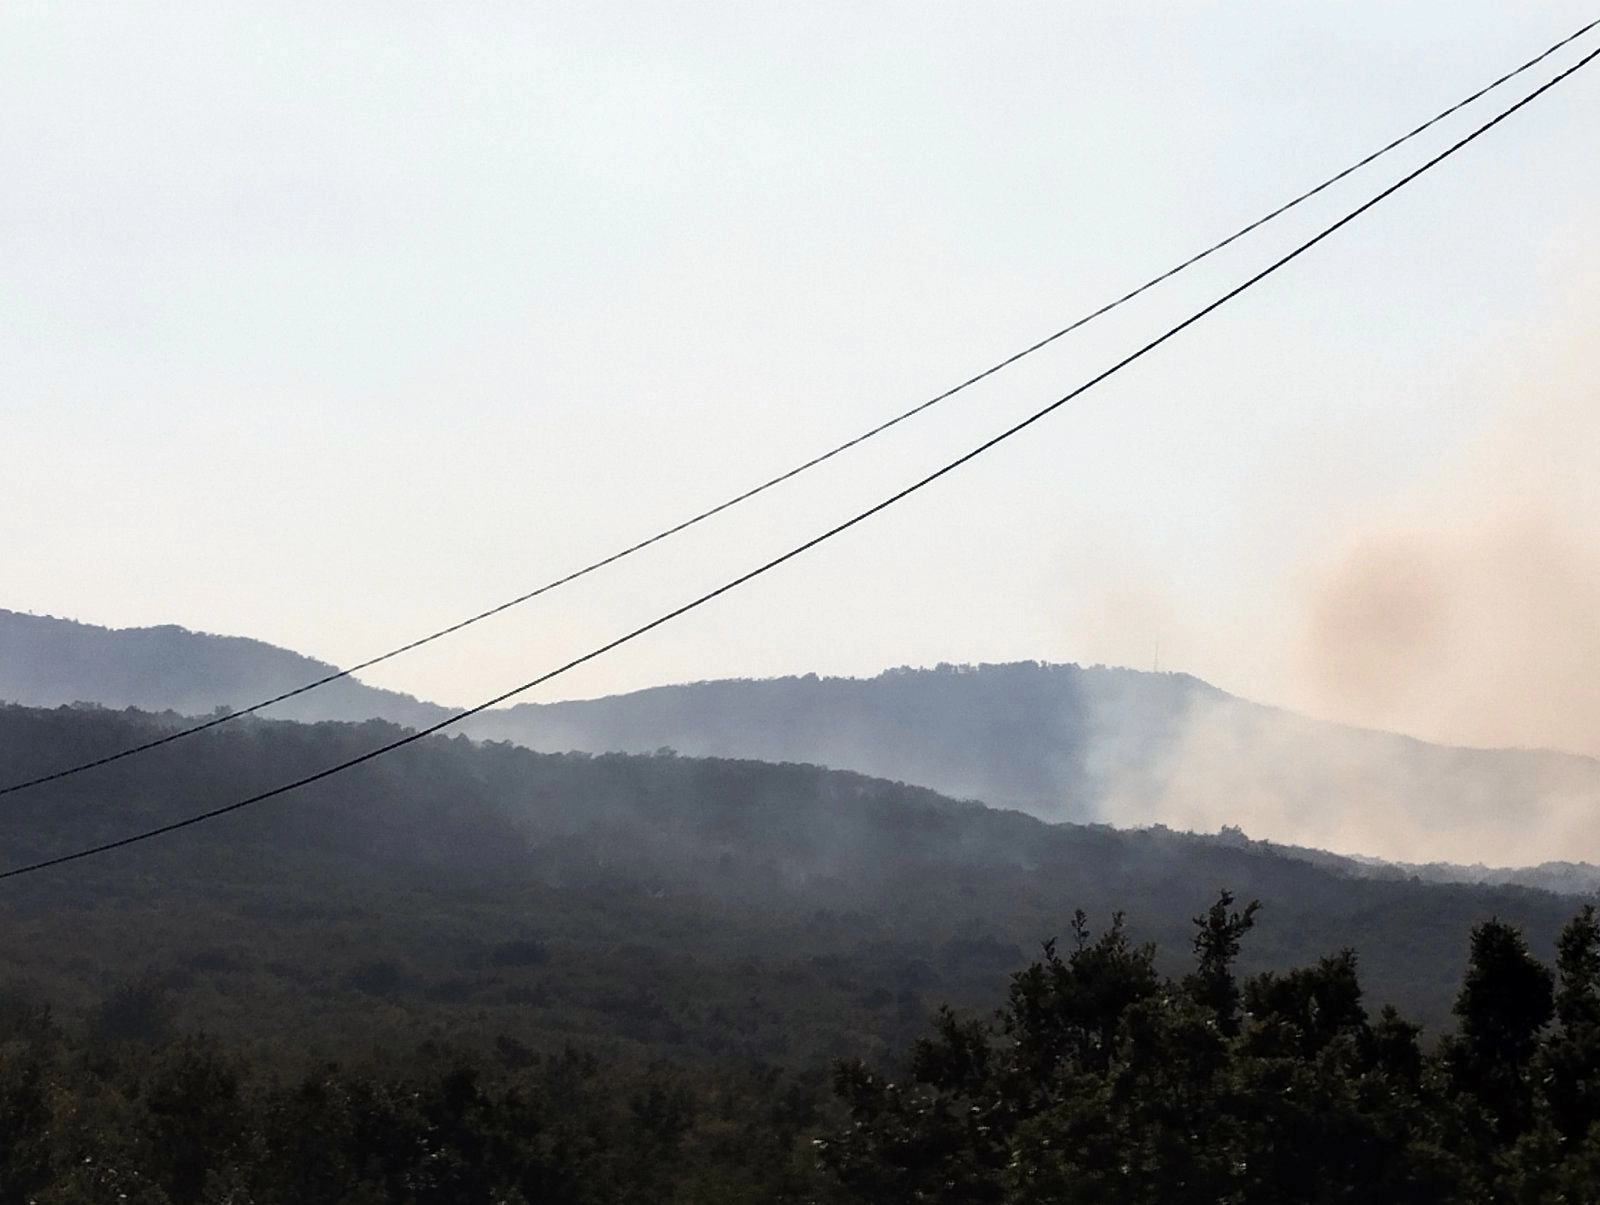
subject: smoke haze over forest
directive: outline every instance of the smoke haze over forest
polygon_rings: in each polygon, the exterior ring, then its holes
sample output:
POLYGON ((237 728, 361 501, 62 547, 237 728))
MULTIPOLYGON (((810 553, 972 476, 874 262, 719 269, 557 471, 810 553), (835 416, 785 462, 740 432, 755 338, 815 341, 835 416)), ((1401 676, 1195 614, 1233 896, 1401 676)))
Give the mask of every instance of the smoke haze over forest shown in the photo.
MULTIPOLYGON (((544 751, 651 753, 667 747, 684 754, 820 764, 906 782, 1059 821, 1092 821, 1208 832, 1237 827, 1258 839, 1403 861, 1532 865, 1552 860, 1600 860, 1600 761, 1546 750, 1472 750, 1320 721, 1233 697, 1188 675, 1032 663, 892 671, 871 679, 801 678, 700 682, 593 700, 499 708, 469 719, 456 730, 479 739, 508 740, 544 751)), ((0 611, 0 698, 49 707, 81 701, 192 714, 242 708, 332 672, 331 667, 257 641, 190 633, 176 627, 123 631, 0 611)), ((445 707, 344 679, 266 710, 266 716, 304 720, 384 718, 415 727, 449 716, 445 707)))

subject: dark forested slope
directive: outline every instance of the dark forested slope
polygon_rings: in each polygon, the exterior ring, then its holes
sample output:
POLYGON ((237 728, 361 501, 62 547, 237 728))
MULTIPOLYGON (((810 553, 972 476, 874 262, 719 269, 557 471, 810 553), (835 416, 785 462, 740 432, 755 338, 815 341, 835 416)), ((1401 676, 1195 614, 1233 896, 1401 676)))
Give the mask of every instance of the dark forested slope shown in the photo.
MULTIPOLYGON (((0 884, 0 978, 30 979, 68 1011, 88 1016, 122 984, 158 982, 187 1025, 295 1041, 309 1028, 332 1043, 370 1040, 374 1024, 404 1033, 506 1031, 546 1041, 560 1033, 715 1053, 794 1058, 891 1048, 919 1025, 932 1003, 989 1000, 1044 939, 1062 933, 1077 906, 1101 916, 1128 908, 1138 934, 1182 959, 1191 917, 1224 885, 1266 904, 1246 959, 1254 967, 1300 964, 1344 945, 1358 949, 1371 997, 1440 1023, 1459 979, 1469 925, 1492 914, 1524 926, 1541 950, 1570 912, 1570 903, 1537 891, 1356 878, 1254 846, 1153 831, 1049 824, 905 786, 810 766, 667 756, 553 755, 441 736, 300 791, 150 843, 0 884)), ((375 747, 398 731, 384 723, 303 725, 247 719, 126 761, 0 800, 0 858, 12 866, 216 806, 375 747)), ((0 766, 10 782, 147 737, 164 721, 130 711, 0 708, 0 766)))

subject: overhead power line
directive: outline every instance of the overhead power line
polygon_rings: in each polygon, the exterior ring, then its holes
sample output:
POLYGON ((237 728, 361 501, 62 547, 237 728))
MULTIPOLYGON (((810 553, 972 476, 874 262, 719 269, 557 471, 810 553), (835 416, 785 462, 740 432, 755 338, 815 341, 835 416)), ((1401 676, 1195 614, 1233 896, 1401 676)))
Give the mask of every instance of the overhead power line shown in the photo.
POLYGON ((1210 246, 1075 321, 937 395, 820 454, 730 498, 639 541, 514 598, 366 660, 255 703, 112 753, 0 788, 0 795, 12 794, 115 762, 225 724, 307 693, 431 643, 553 591, 666 540, 797 477, 899 425, 1021 361, 1222 250, 1384 156, 1558 52, 1600 25, 1598 18, 1404 134, 1210 246))
POLYGON ((213 809, 121 838, 0 872, 0 881, 83 859, 188 828, 327 779, 388 754, 507 701, 606 654, 738 588, 872 518, 1026 430, 1231 302, 1471 143, 1600 56, 1599 47, 1528 94, 1264 268, 1066 394, 909 485, 791 549, 632 630, 533 679, 445 719, 315 773, 213 809))

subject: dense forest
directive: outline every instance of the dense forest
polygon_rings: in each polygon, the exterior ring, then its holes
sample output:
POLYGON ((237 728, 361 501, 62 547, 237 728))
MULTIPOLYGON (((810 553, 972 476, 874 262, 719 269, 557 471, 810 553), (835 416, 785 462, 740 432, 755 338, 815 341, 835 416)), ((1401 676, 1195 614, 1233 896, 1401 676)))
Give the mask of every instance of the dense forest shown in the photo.
MULTIPOLYGON (((0 883, 0 1201, 259 1202, 1542 1200, 1585 1181, 1589 1044, 1575 1017, 1573 901, 1535 890, 1356 876, 1245 840, 1045 822, 909 786, 813 766, 660 755, 552 754, 438 736, 297 792, 154 841, 0 883), (1521 976, 1520 1030, 1461 1004, 1482 977, 1488 941, 1521 976), (1267 1186, 1330 1132, 1349 1161, 1274 1196, 1267 1186), (1202 911, 1224 886, 1263 907, 1202 911), (1075 908, 1129 916, 1093 934, 1075 908), (1510 1121, 1493 1112, 1507 1083, 1521 1093, 1510 1121), (1536 962, 1556 950, 1557 988, 1536 962)), ((11 867, 199 812, 370 750, 404 731, 384 722, 302 724, 249 718, 0 800, 0 850, 11 867)), ((12 782, 122 749, 182 725, 182 717, 84 707, 0 707, 0 764, 12 782)))
MULTIPOLYGON (((786 1058, 879 1053, 903 1042, 937 1000, 976 1007, 1081 905, 1098 915, 1127 906, 1138 938, 1181 952, 1187 914, 1223 884, 1270 906, 1246 957, 1249 971, 1296 964, 1348 944, 1361 948, 1369 989, 1433 1027, 1445 1023, 1464 957, 1456 936, 1489 914, 1507 918, 1548 948, 1571 905, 1540 891, 1354 877, 1253 843, 1088 825, 1056 825, 894 783, 808 766, 669 756, 539 754, 516 746, 434 737, 309 788, 163 839, 0 885, 0 976, 33 980, 66 1016, 86 1014, 123 981, 170 980, 179 1024, 270 1040, 316 1016, 326 1032, 370 1033, 373 996, 384 999, 386 1023, 407 1031, 471 1029, 485 1016, 505 1019, 526 1042, 592 1035, 652 1048, 786 1058), (495 952, 512 942, 536 942, 543 959, 519 967, 495 952)), ((217 806, 370 750, 400 732, 387 723, 301 725, 245 718, 168 746, 8 798, 0 805, 0 848, 9 866, 44 858, 217 806)), ((125 747, 180 721, 106 709, 0 707, 0 761, 14 781, 125 747)))
POLYGON ((1554 972, 1531 954, 1518 929, 1494 918, 1471 927, 1452 1031, 1434 1042, 1392 1008, 1369 1012, 1352 949, 1337 950, 1307 966, 1241 977, 1238 956, 1263 913, 1224 892, 1193 921, 1191 961, 1177 978, 1160 973, 1154 948, 1131 941, 1120 913, 1096 934, 1081 911, 1070 920, 1067 938, 1011 977, 999 1009, 970 1017, 942 1008, 909 1047, 875 1064, 848 1057, 797 1071, 753 1059, 673 1060, 533 1049, 502 1032, 488 1051, 429 1039, 346 1063, 151 1032, 149 994, 128 987, 104 1002, 86 1033, 66 1032, 38 999, 14 988, 0 995, 0 1205, 126 1200, 147 1204, 392 1202, 396 1205, 601 1205, 608 1202, 1035 1203, 1117 1202, 1132 1205, 1537 1202, 1591 1202, 1600 1183, 1600 923, 1587 905, 1562 928, 1554 972))

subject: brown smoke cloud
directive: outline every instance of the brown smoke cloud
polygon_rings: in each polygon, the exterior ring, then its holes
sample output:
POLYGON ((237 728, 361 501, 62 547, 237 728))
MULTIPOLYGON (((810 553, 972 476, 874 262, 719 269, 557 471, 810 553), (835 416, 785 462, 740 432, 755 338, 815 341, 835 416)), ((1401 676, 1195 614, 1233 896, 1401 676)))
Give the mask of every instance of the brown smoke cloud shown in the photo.
POLYGON ((1420 473, 1408 495, 1328 533, 1310 552, 1294 585, 1282 642, 1283 698, 1294 710, 1333 724, 1233 702, 1196 702, 1159 760, 1114 785, 1106 801, 1106 816, 1118 823, 1160 823, 1203 831, 1238 824, 1253 836, 1400 860, 1526 865, 1547 860, 1600 860, 1600 761, 1600 696, 1600 287, 1561 298, 1562 319, 1491 350, 1460 383, 1461 395, 1495 418, 1448 464, 1420 473), (1340 725, 1378 729, 1462 749, 1445 749, 1340 725), (1473 749, 1561 750, 1584 758, 1537 752, 1485 753, 1473 749))
POLYGON ((1358 537, 1327 569, 1312 600, 1299 654, 1303 682, 1318 711, 1358 724, 1404 732, 1452 744, 1551 748, 1600 756, 1600 556, 1592 545, 1600 530, 1584 531, 1550 513, 1526 507, 1516 514, 1508 498, 1503 516, 1492 514, 1463 526, 1411 526, 1358 537))
POLYGON ((1559 338, 1544 332, 1520 353, 1521 366, 1490 372, 1482 387, 1495 390, 1499 420, 1455 466, 1420 485, 1409 502, 1336 538, 1309 576, 1311 588, 1292 655, 1298 696, 1320 714, 1457 744, 1554 748, 1600 756, 1600 320, 1600 294, 1593 292, 1567 309, 1578 317, 1559 338))

